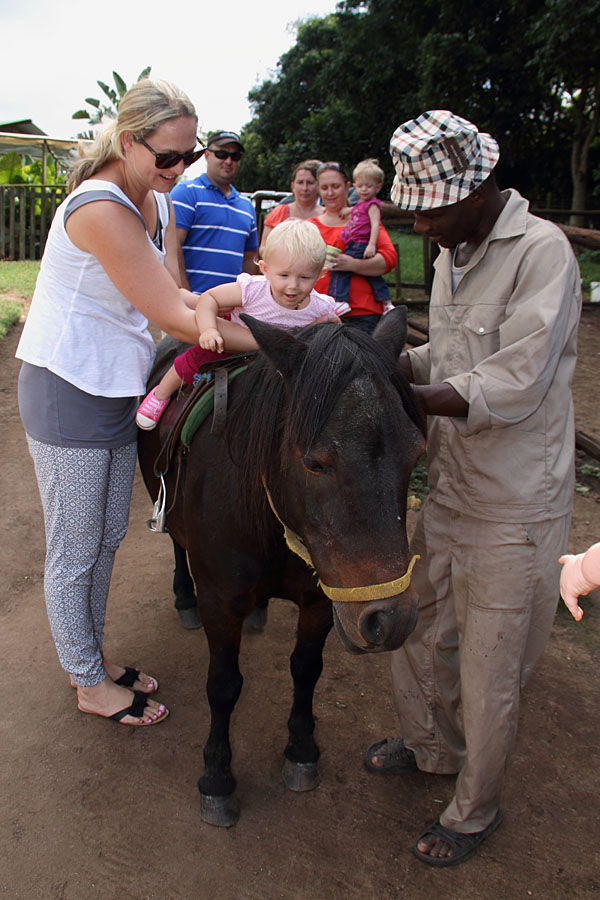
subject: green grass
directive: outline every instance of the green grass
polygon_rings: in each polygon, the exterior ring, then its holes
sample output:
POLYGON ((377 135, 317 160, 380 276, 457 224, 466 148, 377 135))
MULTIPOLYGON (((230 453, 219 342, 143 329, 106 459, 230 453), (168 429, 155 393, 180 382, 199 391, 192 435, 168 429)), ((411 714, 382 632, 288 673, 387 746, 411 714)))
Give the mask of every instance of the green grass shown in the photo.
POLYGON ((4 337, 21 316, 23 312, 23 304, 16 300, 1 296, 9 292, 14 292, 18 297, 31 300, 40 266, 40 261, 0 261, 0 340, 4 337))
MULTIPOLYGON (((393 244, 398 247, 400 263, 401 282, 405 284, 424 284, 423 249, 423 239, 409 230, 397 228, 389 228, 388 233, 393 244)), ((387 281, 394 285, 395 275, 393 271, 385 276, 387 281)))
POLYGON ((596 250, 585 250, 578 254, 578 259, 582 280, 582 289, 585 298, 589 298, 590 290, 590 281, 600 282, 600 251, 596 250))
POLYGON ((23 312, 23 306, 21 302, 8 300, 0 296, 0 339, 4 338, 10 329, 19 319, 23 312))
POLYGON ((20 297, 29 299, 32 297, 36 281, 40 266, 40 261, 0 261, 0 295, 9 291, 15 291, 20 297))

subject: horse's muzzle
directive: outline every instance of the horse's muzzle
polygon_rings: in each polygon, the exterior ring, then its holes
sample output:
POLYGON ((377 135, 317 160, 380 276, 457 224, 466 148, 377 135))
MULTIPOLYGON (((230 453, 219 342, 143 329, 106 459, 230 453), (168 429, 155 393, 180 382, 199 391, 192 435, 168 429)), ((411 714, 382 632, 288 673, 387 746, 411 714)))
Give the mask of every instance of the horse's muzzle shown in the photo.
POLYGON ((403 594, 381 600, 352 603, 333 603, 334 620, 337 631, 346 650, 351 653, 369 653, 393 650, 401 646, 414 629, 417 621, 417 598, 412 588, 408 588, 403 594))

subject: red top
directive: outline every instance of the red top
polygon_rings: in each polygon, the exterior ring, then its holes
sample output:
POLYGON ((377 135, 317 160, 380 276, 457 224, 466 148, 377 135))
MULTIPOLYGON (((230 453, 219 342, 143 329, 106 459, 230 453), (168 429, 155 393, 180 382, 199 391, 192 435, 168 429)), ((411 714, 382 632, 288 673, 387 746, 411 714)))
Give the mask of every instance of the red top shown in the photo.
MULTIPOLYGON (((382 315, 382 304, 374 299, 372 287, 364 276, 352 273, 349 293, 351 310, 345 317, 350 317, 358 315, 382 315)), ((397 263, 396 251, 384 227, 380 226, 379 236, 377 243, 377 251, 384 259, 386 264, 385 273, 391 271, 397 263)), ((343 250, 346 242, 341 238, 341 232, 345 226, 325 226, 320 219, 315 217, 308 220, 317 225, 327 245, 336 246, 343 250)), ((315 284, 315 290, 321 293, 328 294, 330 273, 326 272, 315 284)))
POLYGON ((290 214, 290 204, 284 204, 282 203, 271 210, 264 220, 264 225, 268 227, 273 228, 287 219, 290 214))

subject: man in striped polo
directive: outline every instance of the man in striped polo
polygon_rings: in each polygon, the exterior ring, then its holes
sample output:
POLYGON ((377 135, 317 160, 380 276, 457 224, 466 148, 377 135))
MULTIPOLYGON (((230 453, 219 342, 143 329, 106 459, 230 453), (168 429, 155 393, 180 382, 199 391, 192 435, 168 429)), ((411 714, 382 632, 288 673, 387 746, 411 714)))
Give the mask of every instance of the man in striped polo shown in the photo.
POLYGON ((177 233, 180 249, 180 269, 182 285, 195 293, 201 293, 216 285, 234 281, 242 271, 258 275, 258 269, 254 262, 258 249, 256 218, 252 203, 240 194, 232 184, 238 172, 240 161, 244 148, 237 133, 227 131, 218 131, 209 136, 205 153, 206 173, 194 179, 176 185, 171 192, 176 219, 177 233))

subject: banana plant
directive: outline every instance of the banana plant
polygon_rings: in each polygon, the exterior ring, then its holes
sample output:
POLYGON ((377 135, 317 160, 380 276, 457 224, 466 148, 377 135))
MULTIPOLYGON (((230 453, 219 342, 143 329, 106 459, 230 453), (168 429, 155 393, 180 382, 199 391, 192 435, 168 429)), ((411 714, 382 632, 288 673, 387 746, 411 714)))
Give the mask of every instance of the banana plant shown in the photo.
MULTIPOLYGON (((80 109, 71 115, 73 119, 86 119, 91 127, 102 124, 105 119, 116 119, 120 100, 128 89, 127 84, 118 72, 112 71, 114 88, 100 80, 96 81, 106 98, 100 99, 92 97, 85 98, 85 102, 91 109, 80 109)), ((138 75, 137 81, 149 76, 152 67, 148 66, 138 75)), ((86 133, 78 137, 94 138, 93 129, 86 133)))

